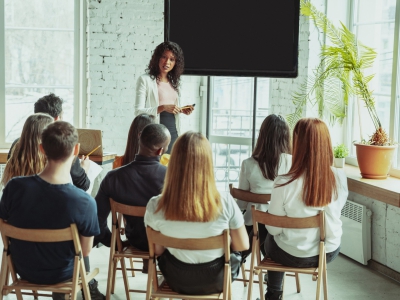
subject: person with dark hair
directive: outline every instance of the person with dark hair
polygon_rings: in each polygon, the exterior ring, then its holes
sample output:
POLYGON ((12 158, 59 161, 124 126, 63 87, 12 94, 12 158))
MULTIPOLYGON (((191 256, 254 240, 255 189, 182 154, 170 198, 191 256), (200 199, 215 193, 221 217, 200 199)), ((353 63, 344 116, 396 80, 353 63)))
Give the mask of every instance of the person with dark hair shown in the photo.
MULTIPOLYGON (((279 175, 285 174, 290 170, 292 157, 291 155, 290 130, 288 125, 284 119, 279 115, 271 114, 264 119, 260 129, 256 145, 251 157, 243 161, 240 172, 238 188, 244 190, 257 194, 271 194, 274 179, 279 175)), ((252 237, 251 231, 253 227, 252 223, 251 206, 255 205, 257 210, 267 211, 269 204, 256 204, 238 200, 237 202, 239 206, 244 212, 245 225, 250 237, 252 237)), ((259 227, 260 240, 264 241, 267 233, 264 225, 259 227)), ((252 252, 250 248, 246 254, 252 252)))
MULTIPOLYGON (((62 119, 62 108, 63 100, 59 97, 52 93, 42 97, 35 102, 34 107, 34 113, 44 113, 48 114, 54 118, 54 121, 58 121, 62 119)), ((86 174, 90 166, 89 159, 82 156, 81 162, 76 158, 73 162, 70 173, 72 178, 73 184, 77 187, 85 191, 89 189, 90 185, 90 180, 86 174)), ((8 160, 10 159, 12 152, 16 144, 19 140, 18 137, 13 143, 9 151, 7 159, 8 160)))
POLYGON ((180 127, 179 118, 179 114, 183 113, 187 115, 191 114, 194 109, 194 105, 187 105, 182 108, 179 105, 179 97, 180 77, 184 69, 184 58, 182 49, 174 42, 167 41, 158 45, 155 49, 146 71, 147 74, 140 76, 137 82, 136 93, 135 114, 146 113, 156 116, 156 123, 164 124, 170 132, 171 136, 171 142, 168 153, 169 153, 175 141, 179 134, 180 127))
POLYGON ((130 127, 128 135, 127 143, 124 155, 116 158, 113 164, 114 169, 121 166, 125 165, 133 161, 139 149, 139 135, 142 130, 146 126, 155 122, 155 116, 144 113, 135 117, 130 127))
MULTIPOLYGON (((325 213, 326 234, 325 238, 326 258, 328 263, 334 260, 339 253, 342 233, 341 211, 345 204, 348 196, 347 178, 344 171, 333 167, 333 154, 330 134, 327 126, 322 120, 313 118, 305 118, 298 121, 293 132, 293 159, 291 168, 287 174, 276 177, 271 195, 270 205, 268 210, 270 214, 295 218, 315 217, 322 209, 325 213)), ((289 229, 267 226, 268 234, 264 244, 266 255, 276 262, 291 267, 318 267, 320 234, 319 228, 300 229, 289 229)), ((282 299, 284 272, 268 271, 266 300, 282 299)))
MULTIPOLYGON (((91 196, 71 184, 70 173, 71 164, 79 149, 77 131, 70 123, 59 121, 50 124, 42 131, 40 149, 47 159, 47 163, 42 172, 36 175, 24 177, 15 177, 9 181, 4 190, 0 203, 0 218, 6 221, 15 227, 31 229, 64 229, 74 222, 78 229, 86 271, 90 271, 88 256, 91 250, 94 236, 100 232, 97 217, 97 210, 95 201, 91 196)), ((12 239, 10 250, 16 271, 21 278, 36 284, 54 284, 68 280, 73 277, 74 258, 75 250, 72 242, 49 243, 34 243, 12 239)), ((103 300, 106 298, 97 290, 97 282, 93 279, 89 284, 91 298, 95 300, 103 300)), ((53 293, 53 299, 65 299, 65 293, 53 293)))
MULTIPOLYGON (((100 242, 109 247, 111 240, 111 232, 107 225, 107 218, 111 210, 110 206, 109 197, 120 203, 136 206, 146 206, 150 198, 161 193, 166 172, 166 167, 160 164, 160 156, 167 151, 171 138, 169 131, 163 124, 150 124, 145 127, 140 135, 139 144, 139 150, 133 162, 107 173, 101 184, 98 192, 95 198, 97 203, 98 211, 98 217, 101 233, 95 237, 95 245, 100 242)), ((125 216, 126 224, 125 229, 126 237, 131 245, 141 250, 148 250, 148 243, 143 218, 129 216, 125 216)))

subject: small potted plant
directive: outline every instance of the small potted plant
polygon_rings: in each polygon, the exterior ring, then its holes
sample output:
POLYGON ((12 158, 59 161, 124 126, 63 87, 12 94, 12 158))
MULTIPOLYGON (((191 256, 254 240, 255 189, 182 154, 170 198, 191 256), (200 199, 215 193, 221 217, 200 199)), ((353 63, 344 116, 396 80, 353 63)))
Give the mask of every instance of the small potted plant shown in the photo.
POLYGON ((345 163, 345 158, 348 156, 349 152, 348 148, 343 144, 341 144, 333 148, 334 158, 334 166, 337 168, 343 168, 345 163))

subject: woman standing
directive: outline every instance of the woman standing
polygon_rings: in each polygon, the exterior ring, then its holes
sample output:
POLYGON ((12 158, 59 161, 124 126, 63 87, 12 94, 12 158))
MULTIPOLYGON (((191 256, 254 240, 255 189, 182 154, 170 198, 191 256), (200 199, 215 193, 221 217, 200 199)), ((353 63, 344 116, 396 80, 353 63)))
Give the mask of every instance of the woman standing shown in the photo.
POLYGON ((180 125, 179 120, 179 115, 181 112, 187 115, 191 114, 194 109, 193 105, 187 105, 181 108, 179 104, 179 95, 180 77, 184 69, 184 58, 182 50, 177 43, 167 41, 162 43, 156 47, 148 66, 146 70, 146 74, 138 78, 136 91, 135 114, 145 113, 156 116, 156 123, 160 123, 164 125, 169 129, 171 136, 171 142, 167 153, 170 153, 173 145, 179 134, 180 125))
MULTIPOLYGON (((333 153, 329 131, 326 125, 322 120, 311 118, 300 119, 293 130, 293 159, 290 171, 285 175, 276 177, 268 212, 275 215, 297 218, 311 217, 317 215, 323 209, 325 213, 326 233, 325 245, 326 249, 326 258, 328 263, 335 259, 339 252, 342 232, 341 211, 346 201, 348 195, 347 178, 343 170, 332 167, 333 161, 333 153)), ((320 233, 318 228, 302 229, 286 229, 268 226, 268 234, 265 243, 265 249, 267 256, 278 263, 292 267, 314 267, 318 266, 320 233)), ((268 271, 267 291, 266 296, 267 300, 281 299, 282 293, 283 272, 268 271)))
MULTIPOLYGON (((236 252, 248 249, 249 245, 242 215, 234 200, 230 198, 226 199, 221 196, 217 190, 214 178, 211 147, 207 139, 200 133, 186 132, 177 139, 176 144, 172 152, 162 194, 151 199, 146 207, 145 224, 167 236, 178 238, 205 238, 220 235, 226 229, 230 229, 231 243, 231 249, 236 252)), ((156 254, 161 255, 159 259, 159 267, 170 287, 175 291, 188 294, 208 294, 222 291, 222 277, 218 277, 219 271, 223 269, 223 249, 203 250, 185 250, 169 248, 165 250, 162 246, 156 245, 156 254)), ((237 272, 241 263, 235 264, 237 272)), ((241 262, 240 258, 234 257, 241 262)))
POLYGON ((44 154, 38 149, 41 142, 41 134, 44 128, 50 123, 54 122, 54 118, 47 114, 41 113, 37 113, 28 117, 24 124, 21 137, 15 145, 13 149, 9 160, 8 160, 4 170, 0 185, 4 187, 13 177, 20 176, 27 176, 36 174, 42 171, 46 164, 46 159, 44 154))

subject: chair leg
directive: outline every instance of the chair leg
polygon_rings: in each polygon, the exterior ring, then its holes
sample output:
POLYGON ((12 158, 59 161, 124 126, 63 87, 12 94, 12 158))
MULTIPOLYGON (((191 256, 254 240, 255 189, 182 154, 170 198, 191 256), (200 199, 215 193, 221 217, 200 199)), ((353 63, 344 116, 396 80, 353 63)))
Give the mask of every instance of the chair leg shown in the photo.
POLYGON ((134 269, 134 265, 133 258, 129 258, 130 262, 130 265, 132 270, 131 271, 132 277, 135 277, 135 271, 132 269, 134 269))
POLYGON ((260 298, 261 300, 265 300, 264 292, 263 277, 263 273, 261 269, 258 275, 259 279, 259 284, 260 298))
POLYGON ((126 299, 128 300, 132 299, 130 297, 129 288, 130 290, 129 285, 128 278, 126 269, 125 260, 123 257, 120 261, 122 272, 124 283, 126 295, 126 299))
POLYGON ((297 273, 295 273, 295 277, 296 283, 297 293, 300 293, 301 292, 301 288, 299 274, 297 273))
POLYGON ((7 262, 6 251, 3 251, 1 267, 0 282, 0 300, 2 300, 4 295, 3 292, 3 287, 6 285, 8 285, 8 281, 9 273, 7 262))
POLYGON ((316 300, 318 300, 320 299, 321 289, 321 283, 323 275, 324 269, 323 263, 322 265, 321 263, 318 270, 317 287, 316 296, 316 300))
POLYGON ((116 263, 115 262, 113 256, 113 254, 110 254, 109 265, 108 271, 107 286, 106 296, 106 300, 110 300, 111 295, 113 287, 115 280, 115 271, 114 273, 116 263))
POLYGON ((324 296, 324 300, 327 300, 328 298, 328 290, 327 275, 327 271, 326 258, 324 261, 324 265, 323 280, 324 296))
POLYGON ((247 286, 247 282, 246 273, 244 262, 241 266, 242 277, 243 279, 243 283, 245 287, 247 286))
POLYGON ((118 262, 121 262, 121 259, 115 259, 115 261, 113 269, 113 277, 112 277, 113 279, 111 289, 111 294, 114 294, 115 289, 116 277, 116 273, 118 266, 118 262))
POLYGON ((254 274, 254 256, 256 255, 252 255, 251 258, 250 269, 249 280, 248 295, 247 300, 251 300, 252 298, 252 292, 253 284, 254 278, 253 280, 254 274))

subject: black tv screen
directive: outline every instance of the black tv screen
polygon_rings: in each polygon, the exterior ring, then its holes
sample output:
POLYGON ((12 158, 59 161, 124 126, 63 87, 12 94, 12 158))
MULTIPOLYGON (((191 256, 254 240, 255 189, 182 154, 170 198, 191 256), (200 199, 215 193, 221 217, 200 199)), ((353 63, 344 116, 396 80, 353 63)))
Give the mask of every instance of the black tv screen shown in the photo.
POLYGON ((263 77, 297 77, 298 67, 299 4, 299 0, 165 0, 165 40, 178 43, 183 50, 185 58, 185 74, 190 75, 254 76, 263 77))

